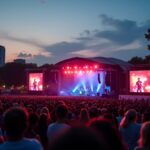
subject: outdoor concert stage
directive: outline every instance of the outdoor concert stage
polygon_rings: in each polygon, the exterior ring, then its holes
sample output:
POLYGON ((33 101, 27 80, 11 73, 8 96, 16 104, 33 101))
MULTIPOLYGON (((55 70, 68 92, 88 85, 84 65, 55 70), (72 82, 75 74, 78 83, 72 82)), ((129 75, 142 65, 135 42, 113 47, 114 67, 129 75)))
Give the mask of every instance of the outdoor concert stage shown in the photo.
MULTIPOLYGON (((75 58, 68 59, 57 63, 53 69, 45 70, 28 70, 27 75, 28 87, 29 93, 40 93, 52 95, 63 96, 114 96, 119 92, 120 76, 124 77, 123 76, 121 71, 122 69, 114 60, 103 58, 88 59, 75 57, 75 58)), ((123 81, 122 86, 127 86, 123 84, 126 83, 124 82, 123 81)))
POLYGON ((150 95, 150 66, 134 66, 128 63, 118 59, 112 58, 96 57, 98 58, 82 58, 76 57, 61 61, 55 64, 52 68, 43 69, 27 70, 27 85, 29 94, 49 95, 62 96, 90 96, 113 97, 118 97, 121 99, 129 99, 127 98, 136 99, 141 99, 150 98, 146 95, 150 95))

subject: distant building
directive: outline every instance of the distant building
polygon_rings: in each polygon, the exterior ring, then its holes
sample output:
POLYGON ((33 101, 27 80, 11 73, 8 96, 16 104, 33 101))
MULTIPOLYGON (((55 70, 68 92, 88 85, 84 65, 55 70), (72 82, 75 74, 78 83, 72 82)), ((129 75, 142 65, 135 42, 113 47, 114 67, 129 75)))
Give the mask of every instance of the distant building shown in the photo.
POLYGON ((14 62, 15 63, 25 64, 26 62, 26 60, 24 59, 15 59, 14 62))
POLYGON ((5 63, 5 47, 0 45, 0 67, 4 65, 5 63))

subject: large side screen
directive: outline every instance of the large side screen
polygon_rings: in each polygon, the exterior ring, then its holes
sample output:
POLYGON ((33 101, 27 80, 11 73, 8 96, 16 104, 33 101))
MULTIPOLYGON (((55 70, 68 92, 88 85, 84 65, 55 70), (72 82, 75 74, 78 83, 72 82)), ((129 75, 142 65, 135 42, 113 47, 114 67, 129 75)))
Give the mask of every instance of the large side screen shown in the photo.
POLYGON ((149 93, 150 91, 150 71, 148 70, 139 70, 141 71, 137 70, 139 71, 130 71, 129 75, 130 81, 130 92, 139 93, 149 93))
POLYGON ((29 73, 29 91, 43 91, 43 73, 29 73))

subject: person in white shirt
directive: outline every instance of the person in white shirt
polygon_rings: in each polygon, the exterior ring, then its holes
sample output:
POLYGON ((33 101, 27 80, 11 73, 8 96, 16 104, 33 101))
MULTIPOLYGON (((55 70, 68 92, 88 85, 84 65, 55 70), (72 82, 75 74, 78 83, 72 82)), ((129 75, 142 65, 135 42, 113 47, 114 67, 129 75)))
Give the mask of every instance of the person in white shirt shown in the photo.
POLYGON ((49 124, 47 133, 48 141, 50 142, 55 139, 55 138, 57 135, 62 133, 63 132, 64 132, 70 128, 70 127, 66 122, 68 113, 68 109, 66 105, 64 104, 59 104, 56 108, 55 110, 56 122, 49 124))

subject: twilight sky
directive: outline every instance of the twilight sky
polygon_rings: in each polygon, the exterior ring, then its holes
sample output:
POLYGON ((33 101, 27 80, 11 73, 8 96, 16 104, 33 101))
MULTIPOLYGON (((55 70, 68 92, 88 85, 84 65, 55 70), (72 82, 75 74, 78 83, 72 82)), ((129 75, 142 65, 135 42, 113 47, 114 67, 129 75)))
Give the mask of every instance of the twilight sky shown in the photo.
POLYGON ((99 56, 121 58, 119 59, 128 60, 134 56, 144 56, 149 54, 147 47, 148 42, 144 38, 144 34, 150 26, 150 0, 0 0, 0 44, 6 47, 6 61, 8 62, 18 58, 25 58, 29 62, 37 63, 40 65, 47 63, 55 63, 64 59, 77 56, 80 57, 94 57, 99 56))

